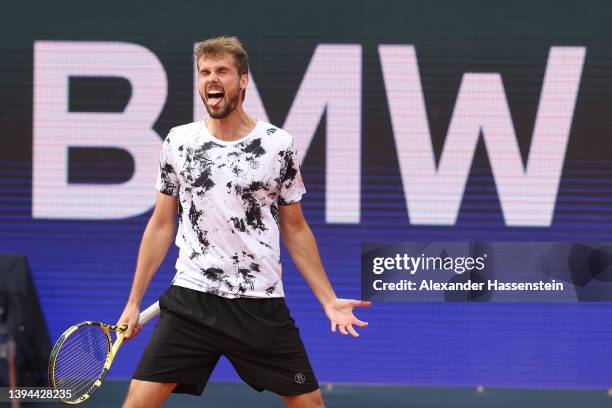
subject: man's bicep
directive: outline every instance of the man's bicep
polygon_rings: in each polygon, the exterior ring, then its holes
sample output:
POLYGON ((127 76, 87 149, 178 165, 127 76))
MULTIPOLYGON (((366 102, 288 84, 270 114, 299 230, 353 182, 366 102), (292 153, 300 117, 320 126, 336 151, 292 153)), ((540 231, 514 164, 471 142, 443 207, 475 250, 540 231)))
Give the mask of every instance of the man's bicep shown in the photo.
POLYGON ((178 206, 178 196, 167 195, 159 192, 157 194, 155 207, 154 212, 152 218, 156 221, 160 223, 176 223, 176 217, 178 206))
POLYGON ((279 205, 279 211, 281 230, 285 230, 285 229, 299 226, 306 222, 302 210, 300 201, 286 205, 279 205))

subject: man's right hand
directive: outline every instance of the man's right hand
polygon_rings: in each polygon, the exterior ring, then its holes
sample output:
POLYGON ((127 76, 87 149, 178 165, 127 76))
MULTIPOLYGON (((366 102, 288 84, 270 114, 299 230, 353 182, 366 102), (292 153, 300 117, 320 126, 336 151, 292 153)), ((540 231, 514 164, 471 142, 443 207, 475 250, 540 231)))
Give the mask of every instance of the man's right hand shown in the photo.
POLYGON ((141 325, 138 324, 140 314, 139 307, 135 305, 127 304, 121 316, 117 322, 117 327, 124 324, 128 325, 127 329, 125 333, 125 340, 128 340, 134 337, 139 333, 141 329, 141 325))

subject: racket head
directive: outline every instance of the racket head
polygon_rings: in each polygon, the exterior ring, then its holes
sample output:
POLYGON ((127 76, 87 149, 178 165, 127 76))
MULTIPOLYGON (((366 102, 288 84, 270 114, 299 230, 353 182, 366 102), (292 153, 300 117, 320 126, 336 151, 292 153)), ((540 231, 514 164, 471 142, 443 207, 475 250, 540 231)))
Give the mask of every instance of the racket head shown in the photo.
POLYGON ((88 399, 95 390, 99 388, 111 364, 118 347, 123 339, 124 326, 119 327, 107 325, 99 322, 86 321, 73 326, 66 330, 56 342, 50 356, 48 370, 49 384, 53 389, 69 391, 69 399, 67 391, 63 394, 67 397, 60 399, 66 404, 78 404, 88 399), (112 330, 117 332, 117 339, 113 347, 111 335, 112 330))

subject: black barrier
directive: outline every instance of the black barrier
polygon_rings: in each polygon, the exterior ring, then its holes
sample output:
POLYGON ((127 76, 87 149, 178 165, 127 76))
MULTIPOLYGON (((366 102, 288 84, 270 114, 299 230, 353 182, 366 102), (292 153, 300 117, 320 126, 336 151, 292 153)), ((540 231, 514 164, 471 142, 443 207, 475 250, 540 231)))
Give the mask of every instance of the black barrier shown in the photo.
POLYGON ((5 335, 7 340, 11 337, 15 343, 15 365, 17 377, 17 386, 30 386, 43 385, 47 383, 47 365, 51 347, 46 322, 42 313, 31 275, 29 265, 26 257, 22 255, 10 254, 1 254, 0 259, 0 293, 6 307, 5 335))

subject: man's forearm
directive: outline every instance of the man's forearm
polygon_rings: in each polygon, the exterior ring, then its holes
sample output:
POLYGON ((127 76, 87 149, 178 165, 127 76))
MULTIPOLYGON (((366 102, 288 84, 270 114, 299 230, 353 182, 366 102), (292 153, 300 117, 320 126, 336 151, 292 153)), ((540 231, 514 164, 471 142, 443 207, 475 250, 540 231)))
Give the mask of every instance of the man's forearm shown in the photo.
POLYGON ((315 238, 310 228, 305 221, 299 225, 290 227, 286 227, 283 231, 283 241, 294 262, 302 275, 321 304, 324 305, 336 299, 336 295, 330 283, 321 261, 315 238))
POLYGON ((132 286, 128 301, 128 304, 139 306, 146 290, 151 280, 167 253, 174 239, 176 228, 175 224, 171 223, 158 224, 152 218, 145 229, 139 251, 136 269, 132 286))

